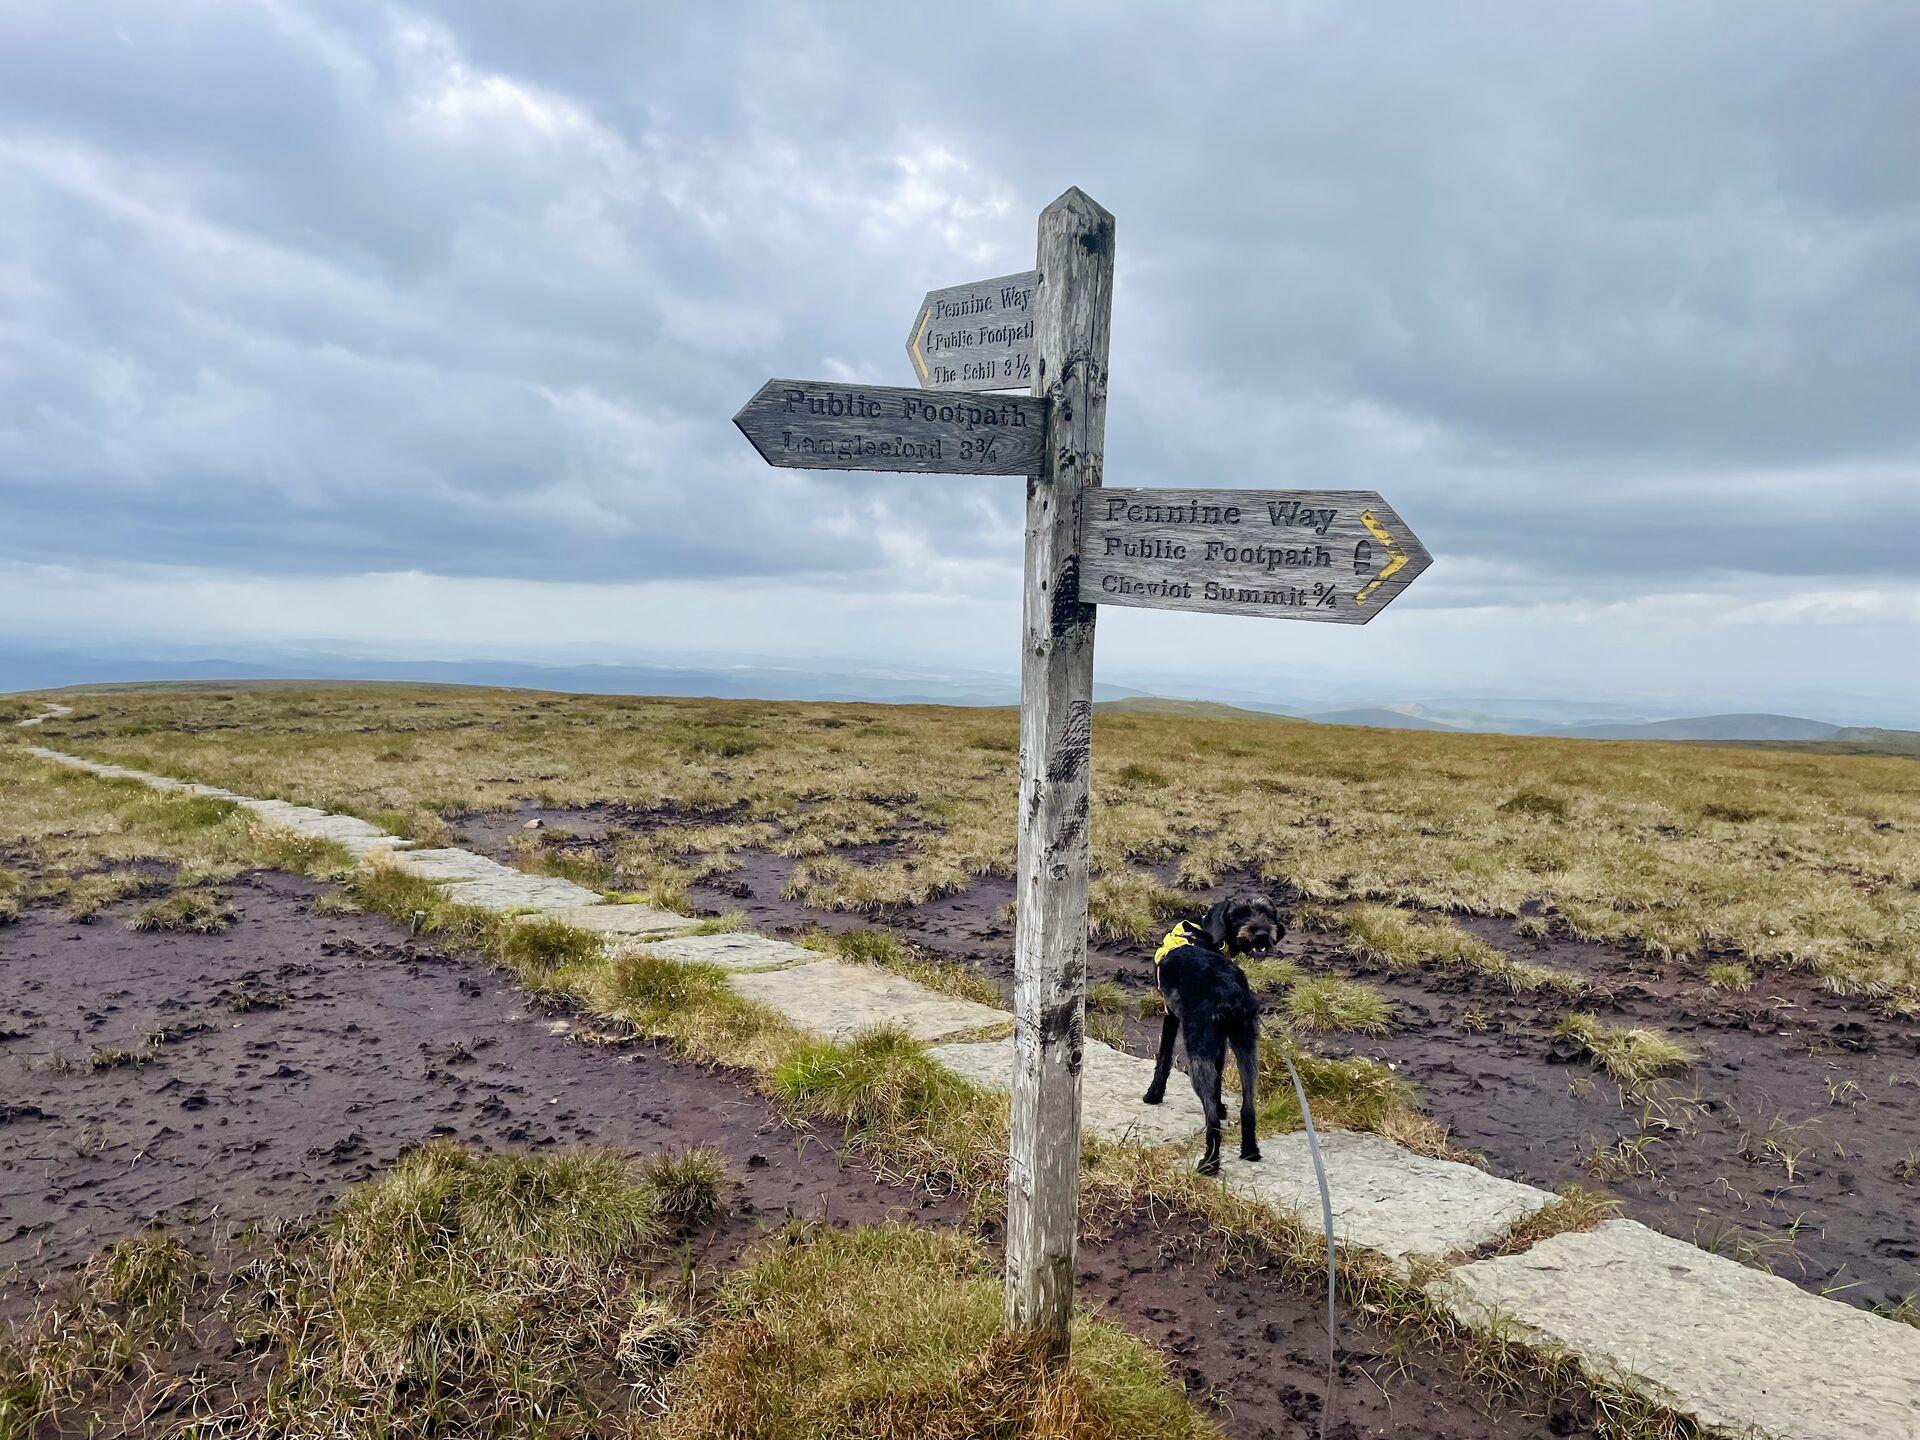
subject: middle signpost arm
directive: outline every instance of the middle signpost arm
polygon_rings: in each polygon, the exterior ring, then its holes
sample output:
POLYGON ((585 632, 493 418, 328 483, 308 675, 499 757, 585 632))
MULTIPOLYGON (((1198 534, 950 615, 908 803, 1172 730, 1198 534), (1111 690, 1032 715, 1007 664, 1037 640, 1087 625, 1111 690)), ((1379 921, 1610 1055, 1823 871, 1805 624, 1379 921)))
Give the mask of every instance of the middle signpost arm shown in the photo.
POLYGON ((1006 1311, 1009 1328, 1038 1333, 1056 1358, 1067 1355, 1077 1234, 1088 880, 1092 695, 1096 606, 1079 599, 1081 496, 1101 484, 1114 254, 1114 218, 1075 187, 1047 207, 1039 219, 1033 393, 1050 401, 1047 435, 1039 470, 1028 479, 1022 645, 1015 977, 1015 1034, 1008 1192, 1006 1311))

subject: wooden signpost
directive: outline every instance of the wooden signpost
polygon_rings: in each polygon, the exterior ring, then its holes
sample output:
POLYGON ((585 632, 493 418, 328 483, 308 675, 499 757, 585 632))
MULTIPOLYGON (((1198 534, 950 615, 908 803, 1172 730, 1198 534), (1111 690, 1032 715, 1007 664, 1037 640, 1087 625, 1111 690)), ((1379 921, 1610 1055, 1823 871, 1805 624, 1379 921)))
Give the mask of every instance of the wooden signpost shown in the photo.
POLYGON ((1191 610, 1356 624, 1369 622, 1429 566, 1431 556, 1375 491, 1333 491, 1105 489, 1088 498, 1082 512, 1080 594, 1094 603, 1191 610))
POLYGON ((1114 218, 1076 187, 1040 214, 1036 270, 928 293, 907 342, 921 389, 771 379, 734 419, 768 464, 786 467, 968 474, 1021 474, 1027 477, 1015 953, 1015 1053, 1008 1174, 1006 1313, 1009 1327, 1040 1333, 1055 1356, 1066 1356, 1076 1248, 1087 917, 1093 657, 1099 603, 1365 624, 1425 570, 1432 559, 1400 517, 1373 491, 1101 489, 1114 254, 1114 218), (1027 396, 980 394, 1029 384, 1027 396))
POLYGON ((908 353, 922 387, 982 391, 1030 387, 1035 334, 1035 301, 1041 276, 1038 270, 928 292, 907 340, 908 353))

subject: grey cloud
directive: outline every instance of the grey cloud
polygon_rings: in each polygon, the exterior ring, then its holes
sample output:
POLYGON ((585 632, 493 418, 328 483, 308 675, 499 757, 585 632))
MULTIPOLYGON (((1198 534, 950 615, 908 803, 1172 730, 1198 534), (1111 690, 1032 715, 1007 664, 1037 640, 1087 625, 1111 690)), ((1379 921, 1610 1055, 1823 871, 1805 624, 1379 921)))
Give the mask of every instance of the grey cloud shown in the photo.
POLYGON ((302 3, 68 7, 46 0, 0 17, 0 446, 1 558, 339 573, 385 569, 562 580, 793 574, 863 589, 959 584, 1017 551, 1019 483, 770 474, 726 422, 764 377, 847 366, 862 377, 904 384, 903 327, 922 289, 1027 263, 1034 210, 1072 181, 1121 221, 1108 477, 1117 483, 1370 485, 1386 490, 1438 555, 1574 586, 1685 588, 1720 573, 1913 580, 1920 458, 1920 94, 1907 73, 1920 21, 1906 6, 1440 7, 875 7, 302 3), (1035 76, 1082 74, 1065 94, 1035 76))

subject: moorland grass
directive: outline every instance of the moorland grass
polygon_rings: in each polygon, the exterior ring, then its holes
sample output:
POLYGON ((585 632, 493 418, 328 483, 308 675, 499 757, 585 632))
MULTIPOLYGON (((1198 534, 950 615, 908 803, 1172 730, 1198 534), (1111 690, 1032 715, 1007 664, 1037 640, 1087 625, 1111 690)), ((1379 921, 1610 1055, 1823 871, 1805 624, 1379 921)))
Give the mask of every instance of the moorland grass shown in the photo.
MULTIPOLYGON (((1515 917, 1531 906, 1563 933, 1686 960, 1729 948, 1748 964, 1805 966, 1845 994, 1911 1005, 1920 993, 1920 769, 1900 759, 1674 745, 1351 729, 1208 714, 1098 713, 1092 829, 1100 933, 1151 941, 1186 893, 1161 884, 1143 867, 1170 863, 1182 888, 1249 871, 1323 901, 1367 900, 1434 911, 1515 917)), ((1011 712, 930 707, 534 695, 522 692, 345 686, 77 693, 77 713, 26 733, 91 756, 366 816, 419 809, 443 816, 506 806, 515 797, 561 806, 613 800, 688 818, 617 844, 611 868, 619 886, 677 903, 690 879, 727 870, 747 846, 799 856, 789 892, 809 903, 854 910, 915 903, 1012 870, 1015 775, 1011 712), (832 853, 849 844, 887 847, 873 860, 832 853)), ((1524 968, 1509 975, 1523 987, 1545 982, 1524 968)))
POLYGON ((1631 1089, 1660 1076, 1683 1070, 1698 1058, 1692 1049, 1652 1028, 1608 1025, 1589 1012, 1572 1012, 1561 1019, 1553 1033, 1576 1040, 1595 1064, 1631 1089))
POLYGON ((746 1268, 727 1279, 705 1341, 672 1378, 658 1440, 754 1436, 758 1440, 809 1440, 821 1436, 866 1437, 871 1440, 1202 1440, 1218 1433, 1194 1411, 1168 1367, 1148 1346, 1113 1325, 1077 1318, 1071 1367, 1052 1372, 1031 1344, 1001 1331, 1001 1281, 972 1240, 948 1231, 891 1224, 844 1230, 812 1227, 761 1249, 746 1268))

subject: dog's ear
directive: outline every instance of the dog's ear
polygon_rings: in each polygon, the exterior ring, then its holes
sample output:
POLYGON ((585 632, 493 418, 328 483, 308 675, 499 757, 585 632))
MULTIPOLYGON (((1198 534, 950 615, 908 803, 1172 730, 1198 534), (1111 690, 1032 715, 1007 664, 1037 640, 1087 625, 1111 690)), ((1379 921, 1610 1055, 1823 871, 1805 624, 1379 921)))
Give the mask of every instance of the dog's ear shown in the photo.
POLYGON ((1285 938, 1290 928, 1291 914, 1276 903, 1269 900, 1267 904, 1274 921, 1276 942, 1285 938))
POLYGON ((1230 935, 1228 917, 1231 901, 1223 900, 1210 907, 1201 923, 1201 927, 1208 935, 1216 948, 1224 952, 1227 948, 1230 935))

